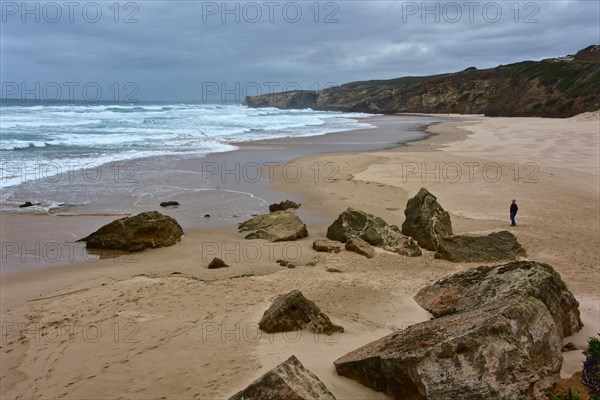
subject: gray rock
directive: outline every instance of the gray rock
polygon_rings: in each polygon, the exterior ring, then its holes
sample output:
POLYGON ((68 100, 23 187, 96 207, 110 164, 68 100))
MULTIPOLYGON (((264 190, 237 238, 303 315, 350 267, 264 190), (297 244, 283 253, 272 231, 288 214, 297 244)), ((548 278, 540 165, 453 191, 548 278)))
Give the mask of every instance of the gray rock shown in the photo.
POLYGON ((388 224, 381 218, 353 208, 348 208, 330 225, 327 231, 327 238, 345 243, 353 237, 358 237, 370 244, 377 247, 403 255, 412 256, 421 256, 421 250, 414 240, 403 235, 397 226, 388 224))
POLYGON ((411 237, 417 241, 418 245, 426 249, 434 251, 437 249, 440 239, 452 235, 452 228, 449 214, 445 211, 437 201, 437 198, 433 195, 425 188, 421 188, 415 197, 408 200, 405 211, 404 211, 406 218, 402 226, 402 233, 407 236, 411 237))
POLYGON ((341 251, 343 247, 343 243, 338 241, 318 239, 313 242, 313 249, 320 252, 336 253, 341 251))
POLYGON ((423 288, 415 297, 416 302, 437 317, 470 310, 493 303, 502 303, 514 298, 534 297, 543 302, 548 309, 558 327, 561 337, 569 336, 580 330, 583 325, 580 318, 579 303, 568 289, 558 273, 550 265, 529 261, 520 261, 496 266, 483 266, 460 272, 442 279, 430 286, 423 288))
POLYGON ((358 237, 354 237, 347 241, 345 245, 346 250, 354 252, 363 255, 368 258, 374 258, 375 254, 374 248, 368 243, 358 237))
POLYGON ((318 378, 318 377, 305 368, 295 356, 291 356, 290 358, 265 374, 241 391, 232 396, 229 400, 265 400, 269 399, 302 400, 335 400, 334 396, 318 378))
POLYGON ((144 212, 137 215, 116 220, 102 227, 95 232, 80 240, 86 242, 86 248, 92 248, 109 249, 131 251, 140 251, 147 248, 154 248, 170 246, 179 241, 184 232, 175 219, 155 211, 150 212, 144 212))
POLYGON ((450 315, 411 326, 405 330, 396 332, 351 352, 335 361, 335 367, 339 375, 353 379, 375 390, 383 392, 394 399, 467 400, 499 399, 514 400, 547 398, 545 392, 559 376, 562 362, 560 333, 545 305, 535 298, 526 297, 521 299, 482 307, 474 310, 450 315))
POLYGON ((286 241, 290 241, 302 238, 308 236, 306 226, 296 214, 288 211, 277 211, 270 214, 256 216, 246 221, 239 225, 239 232, 251 232, 244 237, 247 239, 265 239, 273 242, 286 241))
POLYGON ((259 328, 267 333, 284 332, 306 329, 314 333, 323 333, 329 335, 339 332, 343 332, 343 327, 333 324, 327 316, 311 301, 305 298, 299 290, 293 290, 292 292, 278 297, 269 308, 265 312, 259 323, 259 328))
POLYGON ((288 200, 286 200, 279 203, 272 204, 268 207, 270 212, 280 211, 284 211, 290 209, 298 209, 301 205, 301 204, 288 200))
POLYGON ((519 244, 515 236, 511 233, 507 231, 501 231, 492 233, 486 236, 472 236, 458 235, 442 238, 439 242, 437 250, 434 256, 437 259, 442 259, 454 262, 492 262, 518 260, 519 258, 528 256, 525 249, 519 244))

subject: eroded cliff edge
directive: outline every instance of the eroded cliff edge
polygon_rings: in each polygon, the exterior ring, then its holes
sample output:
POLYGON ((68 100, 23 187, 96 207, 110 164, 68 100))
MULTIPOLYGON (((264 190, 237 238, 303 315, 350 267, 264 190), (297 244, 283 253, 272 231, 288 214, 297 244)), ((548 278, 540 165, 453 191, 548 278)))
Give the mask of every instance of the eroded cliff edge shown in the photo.
POLYGON ((527 61, 480 70, 472 67, 460 72, 421 77, 406 77, 388 80, 357 81, 318 91, 294 91, 246 97, 246 104, 251 107, 275 107, 285 109, 309 108, 323 110, 390 114, 395 113, 450 113, 483 114, 490 116, 517 116, 568 117, 584 112, 600 109, 600 45, 592 45, 571 56, 534 61, 527 61))

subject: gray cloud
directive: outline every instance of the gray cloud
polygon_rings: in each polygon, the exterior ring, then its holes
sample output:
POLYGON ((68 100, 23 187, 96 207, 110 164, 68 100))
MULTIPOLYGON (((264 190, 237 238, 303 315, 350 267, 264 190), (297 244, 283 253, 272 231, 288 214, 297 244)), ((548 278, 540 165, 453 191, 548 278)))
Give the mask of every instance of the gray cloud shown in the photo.
MULTIPOLYGON (((3 1, 0 42, 2 82, 24 82, 30 86, 37 82, 97 82, 106 90, 113 83, 135 82, 139 87, 137 98, 145 100, 202 100, 207 82, 226 83, 226 88, 233 92, 237 81, 241 87, 253 81, 268 90, 268 82, 298 82, 304 88, 314 88, 329 82, 341 83, 356 80, 392 78, 407 75, 424 75, 460 70, 470 66, 482 68, 528 59, 536 59, 564 55, 600 41, 599 1, 520 1, 490 1, 474 2, 460 1, 422 2, 378 1, 289 2, 285 1, 223 2, 175 1, 120 2, 117 13, 112 2, 78 2, 71 22, 64 2, 54 2, 62 12, 62 18, 56 23, 47 22, 55 15, 44 15, 43 10, 52 11, 51 2, 31 3, 39 5, 39 22, 34 21, 35 14, 24 14, 20 2, 3 1), (97 22, 92 23, 97 7, 103 13, 97 22), (470 21, 469 6, 474 10, 470 21), (424 14, 423 4, 430 12, 424 14)), ((208 99, 215 101, 222 97, 220 93, 208 99)))

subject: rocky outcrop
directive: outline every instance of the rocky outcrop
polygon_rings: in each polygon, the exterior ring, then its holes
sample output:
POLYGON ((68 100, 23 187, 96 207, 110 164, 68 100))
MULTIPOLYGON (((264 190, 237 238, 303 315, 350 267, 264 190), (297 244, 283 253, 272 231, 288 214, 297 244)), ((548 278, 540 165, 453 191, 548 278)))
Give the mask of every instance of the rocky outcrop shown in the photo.
POLYGON ((326 315, 311 301, 305 298, 299 290, 295 290, 277 298, 269 308, 265 312, 259 323, 259 328, 267 333, 284 332, 306 329, 314 333, 322 333, 328 335, 339 332, 343 332, 343 328, 332 323, 327 315, 326 315))
POLYGON ((225 268, 229 267, 222 259, 215 257, 209 264, 207 268, 210 269, 214 269, 225 268))
POLYGON ((368 243, 358 237, 354 237, 346 242, 345 247, 346 250, 354 252, 364 256, 368 258, 374 258, 375 254, 374 248, 368 243))
POLYGON ((86 247, 91 248, 108 249, 130 251, 139 251, 149 248, 154 248, 170 246, 179 241, 184 232, 175 219, 155 211, 144 212, 137 215, 116 220, 102 227, 95 232, 80 240, 86 242, 86 247))
POLYGON ((550 265, 529 261, 521 261, 495 266, 483 266, 471 269, 443 278, 434 284, 424 288, 415 296, 417 303, 437 317, 471 310, 494 303, 502 303, 514 299, 533 297, 541 301, 547 308, 551 314, 557 326, 562 337, 570 336, 580 330, 583 325, 580 319, 579 303, 568 289, 558 273, 550 265))
POLYGON ((545 398, 545 391, 559 375, 562 362, 560 333, 546 306, 536 298, 524 297, 434 319, 391 334, 349 353, 335 361, 335 367, 339 375, 354 379, 366 386, 385 393, 393 399, 417 399, 442 400, 452 399, 471 400, 492 399, 515 400, 545 398))
POLYGON ((245 100, 247 105, 250 107, 274 107, 282 109, 295 109, 314 108, 316 105, 317 93, 313 91, 287 91, 289 92, 273 93, 269 93, 264 95, 254 96, 247 96, 245 100))
POLYGON ((600 104, 597 94, 599 89, 600 63, 598 55, 600 46, 595 45, 579 51, 576 55, 539 61, 527 61, 486 69, 468 68, 460 72, 420 77, 406 77, 387 80, 376 80, 352 82, 318 91, 298 91, 246 97, 246 103, 251 107, 306 108, 341 111, 394 114, 399 113, 481 113, 491 116, 515 116, 570 117, 583 112, 599 110, 600 104))
POLYGON ((270 214, 257 216, 240 224, 239 229, 240 232, 250 232, 244 237, 247 239, 265 239, 273 242, 286 241, 290 241, 302 238, 308 236, 306 226, 296 214, 288 211, 277 211, 270 214))
POLYGON ((438 199, 425 188, 421 188, 415 197, 408 200, 404 213, 406 218, 402 226, 402 233, 415 239, 420 247, 430 250, 435 251, 439 244, 440 239, 452 235, 452 227, 449 215, 436 200, 438 199))
POLYGON ((295 356, 291 356, 290 358, 265 374, 241 391, 232 396, 229 400, 256 400, 275 399, 298 400, 335 400, 334 396, 318 378, 318 377, 305 368, 295 356))
POLYGON ((160 205, 162 207, 175 207, 180 205, 180 203, 176 201, 164 201, 166 202, 161 202, 160 205))
POLYGON ((410 238, 403 235, 397 226, 387 224, 383 219, 359 210, 348 208, 330 225, 327 231, 327 238, 345 243, 353 237, 358 237, 370 244, 377 247, 403 255, 412 256, 417 256, 421 255, 421 251, 418 245, 410 238))
POLYGON ((341 251, 343 247, 343 243, 338 241, 317 239, 313 243, 313 249, 319 252, 336 253, 341 251))
POLYGON ((301 204, 288 200, 286 200, 279 203, 276 203, 269 205, 269 211, 271 212, 280 211, 284 211, 290 209, 298 209, 301 205, 301 204))
POLYGON ((437 259, 442 259, 454 262, 492 262, 516 260, 527 255, 525 250, 518 242, 515 236, 511 233, 507 231, 501 231, 492 233, 486 236, 469 236, 459 235, 443 238, 440 241, 436 252, 434 256, 437 259))

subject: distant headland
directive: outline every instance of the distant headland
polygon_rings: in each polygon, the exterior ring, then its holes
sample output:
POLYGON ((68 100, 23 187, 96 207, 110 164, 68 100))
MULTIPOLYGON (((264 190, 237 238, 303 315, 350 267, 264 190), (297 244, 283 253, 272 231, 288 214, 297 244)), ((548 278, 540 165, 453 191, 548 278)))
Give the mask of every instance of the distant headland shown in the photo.
POLYGON ((600 109, 600 45, 592 45, 572 55, 535 61, 527 61, 485 69, 471 67, 459 72, 420 77, 405 77, 387 80, 376 80, 352 82, 318 91, 290 91, 282 93, 272 93, 246 97, 246 104, 251 107, 273 107, 285 109, 310 108, 320 110, 389 114, 400 113, 445 113, 484 114, 490 116, 509 116, 570 117, 581 113, 600 109))

